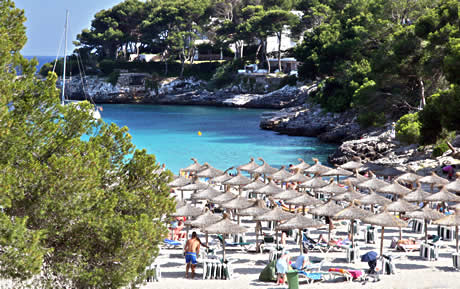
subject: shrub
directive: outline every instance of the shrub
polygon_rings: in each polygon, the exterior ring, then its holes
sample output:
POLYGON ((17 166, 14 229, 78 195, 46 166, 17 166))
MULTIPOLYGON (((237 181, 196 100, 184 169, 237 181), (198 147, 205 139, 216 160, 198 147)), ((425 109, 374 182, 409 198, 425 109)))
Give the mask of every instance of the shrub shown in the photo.
POLYGON ((449 148, 447 144, 448 141, 452 141, 455 137, 456 132, 450 132, 445 129, 442 129, 440 136, 433 148, 432 157, 437 157, 442 156, 445 152, 449 150, 449 148))
POLYGON ((370 111, 368 112, 361 112, 358 116, 357 120, 361 127, 366 128, 373 126, 375 127, 378 126, 382 126, 385 122, 385 116, 383 112, 379 113, 378 113, 370 111))
POLYGON ((114 71, 115 67, 115 61, 108 59, 103 59, 99 64, 99 68, 103 74, 108 75, 112 73, 114 71))
POLYGON ((108 75, 107 79, 107 83, 108 82, 113 86, 115 86, 117 84, 119 76, 120 76, 120 72, 117 70, 112 72, 108 75))
POLYGON ((396 126, 396 135, 399 140, 406 143, 410 144, 414 144, 419 143, 420 139, 421 131, 421 124, 419 120, 419 116, 417 112, 412 114, 407 114, 403 116, 397 121, 396 126))
POLYGON ((288 75, 290 76, 285 76, 281 81, 279 87, 281 88, 287 85, 292 86, 296 86, 297 82, 297 76, 295 75, 288 75))

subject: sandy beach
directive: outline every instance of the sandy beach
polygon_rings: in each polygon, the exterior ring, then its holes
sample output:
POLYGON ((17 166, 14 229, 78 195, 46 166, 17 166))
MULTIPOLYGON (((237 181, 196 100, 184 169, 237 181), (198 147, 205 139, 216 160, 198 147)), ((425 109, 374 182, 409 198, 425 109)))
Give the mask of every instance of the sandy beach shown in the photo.
MULTIPOLYGON (((364 285, 362 281, 346 282, 344 278, 334 277, 329 280, 328 269, 333 267, 365 270, 369 268, 367 262, 362 262, 358 260, 354 263, 347 263, 345 251, 322 253, 315 250, 307 254, 313 258, 326 259, 320 271, 325 273, 325 281, 308 284, 300 279, 300 288, 327 288, 385 288, 460 288, 460 272, 453 269, 451 253, 455 251, 455 241, 439 241, 444 246, 440 250, 439 259, 435 261, 425 261, 419 255, 419 251, 407 252, 402 252, 389 248, 393 237, 399 237, 399 228, 385 228, 384 249, 384 254, 391 255, 397 258, 393 262, 396 268, 396 275, 381 275, 379 282, 368 281, 364 285)), ((144 284, 143 289, 151 289, 155 288, 168 289, 185 288, 189 289, 220 288, 244 289, 249 288, 287 288, 287 285, 278 286, 274 283, 258 281, 259 274, 268 263, 269 253, 246 253, 240 249, 234 248, 227 248, 227 257, 235 260, 233 264, 234 275, 232 280, 202 280, 202 266, 197 266, 197 274, 194 280, 185 279, 185 264, 182 247, 172 249, 162 248, 156 262, 161 264, 162 277, 159 282, 151 282, 144 284)), ((361 255, 369 251, 379 252, 380 244, 380 227, 377 227, 376 244, 365 244, 364 239, 364 233, 360 232, 355 238, 359 245, 361 255)), ((246 235, 247 241, 255 241, 255 223, 251 217, 244 217, 241 224, 249 229, 246 235)), ((286 245, 294 262, 300 251, 299 246, 292 237, 288 237, 286 245)), ((402 228, 403 238, 421 238, 425 235, 411 232, 411 228, 402 228)), ((334 235, 342 238, 346 236, 347 226, 343 225, 334 229, 334 235)), ((309 235, 316 238, 321 233, 327 235, 326 227, 318 229, 311 229, 309 235)), ((429 225, 429 234, 436 234, 437 225, 429 225)), ((196 230, 201 240, 204 241, 204 234, 196 230)), ((267 222, 263 222, 264 232, 268 231, 267 222)), ((216 255, 222 256, 221 249, 216 255)), ((214 238, 210 236, 210 241, 214 238)))

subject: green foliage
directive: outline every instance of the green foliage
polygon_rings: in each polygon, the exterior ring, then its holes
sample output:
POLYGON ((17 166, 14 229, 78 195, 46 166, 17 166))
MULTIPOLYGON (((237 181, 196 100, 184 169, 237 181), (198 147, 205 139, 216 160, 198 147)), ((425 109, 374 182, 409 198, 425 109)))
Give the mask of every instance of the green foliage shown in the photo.
POLYGON ((395 129, 397 138, 401 141, 410 144, 415 144, 419 143, 420 139, 420 134, 421 122, 420 124, 418 113, 413 113, 411 114, 407 114, 403 116, 397 121, 395 129))
POLYGON ((171 178, 171 172, 159 172, 155 157, 144 150, 136 150, 126 127, 122 128, 93 119, 90 112, 93 108, 90 103, 81 103, 78 108, 72 105, 61 106, 56 85, 56 75, 50 73, 44 81, 35 77, 36 60, 29 62, 19 54, 25 43, 24 13, 7 0, 0 3, 0 67, 9 67, 0 71, 0 151, 0 201, 2 208, 0 215, 0 276, 15 281, 14 288, 19 288, 23 285, 35 288, 123 288, 141 283, 142 273, 158 254, 159 244, 168 231, 163 221, 175 208, 167 184, 171 178), (15 67, 22 69, 22 78, 16 75, 15 67))
POLYGON ((116 62, 110 59, 103 59, 103 60, 99 62, 99 68, 103 74, 108 75, 112 73, 116 67, 116 62))
POLYGON ((437 157, 441 156, 447 151, 450 149, 448 145, 447 146, 447 142, 451 142, 455 137, 455 132, 449 132, 445 129, 443 129, 440 134, 440 135, 433 148, 432 157, 437 157))
POLYGON ((112 86, 116 86, 117 83, 120 75, 120 71, 118 70, 114 70, 116 71, 113 71, 109 74, 107 78, 107 82, 109 82, 112 86))
POLYGON ((217 69, 211 79, 210 87, 215 88, 221 88, 229 85, 232 84, 235 80, 237 76, 236 71, 245 64, 241 61, 233 61, 225 64, 217 68, 217 69))
POLYGON ((371 112, 361 112, 358 116, 357 120, 361 127, 365 128, 372 127, 376 127, 384 125, 386 120, 385 115, 383 112, 379 113, 374 112, 370 111, 371 112))
POLYGON ((279 87, 281 88, 287 85, 292 86, 296 86, 297 82, 298 79, 297 79, 296 75, 288 75, 290 76, 285 76, 281 81, 279 87))

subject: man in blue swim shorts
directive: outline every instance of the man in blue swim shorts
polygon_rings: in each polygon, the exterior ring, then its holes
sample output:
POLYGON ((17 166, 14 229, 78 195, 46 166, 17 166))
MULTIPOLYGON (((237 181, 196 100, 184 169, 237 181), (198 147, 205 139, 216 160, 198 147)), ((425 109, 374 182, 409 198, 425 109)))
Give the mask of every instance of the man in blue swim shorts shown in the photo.
POLYGON ((186 273, 185 277, 188 278, 189 269, 191 268, 192 274, 191 272, 191 276, 192 280, 195 276, 195 269, 197 262, 197 254, 199 254, 200 244, 200 242, 195 231, 192 234, 192 238, 187 241, 184 249, 185 253, 186 267, 186 273))

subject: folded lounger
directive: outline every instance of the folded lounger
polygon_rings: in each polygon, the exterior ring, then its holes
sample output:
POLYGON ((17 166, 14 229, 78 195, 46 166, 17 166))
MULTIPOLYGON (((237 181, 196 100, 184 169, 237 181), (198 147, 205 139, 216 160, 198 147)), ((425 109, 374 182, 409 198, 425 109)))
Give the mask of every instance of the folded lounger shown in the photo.
POLYGON ((358 279, 362 277, 363 275, 363 271, 361 270, 354 270, 339 268, 330 268, 329 271, 329 276, 331 280, 333 275, 334 276, 344 277, 347 281, 351 281, 354 279, 358 279))

